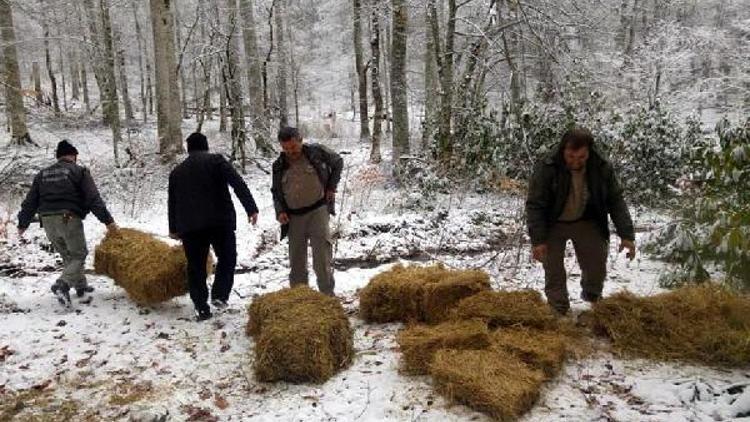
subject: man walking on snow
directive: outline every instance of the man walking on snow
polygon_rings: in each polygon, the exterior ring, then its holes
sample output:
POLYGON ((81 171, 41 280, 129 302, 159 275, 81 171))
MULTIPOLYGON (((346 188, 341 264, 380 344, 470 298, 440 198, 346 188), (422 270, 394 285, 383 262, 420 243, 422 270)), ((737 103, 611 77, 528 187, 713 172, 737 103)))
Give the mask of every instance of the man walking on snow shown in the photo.
POLYGON ((217 258, 216 271, 211 291, 211 303, 217 308, 226 308, 233 283, 237 256, 235 231, 236 227, 236 214, 227 186, 231 186, 246 212, 250 223, 256 225, 259 210, 248 187, 233 167, 222 155, 209 153, 207 139, 202 133, 193 133, 187 139, 188 157, 172 170, 169 178, 168 195, 168 214, 170 237, 182 240, 187 262, 187 273, 189 292, 195 307, 198 321, 206 320, 212 316, 208 302, 208 290, 206 284, 207 272, 206 267, 209 247, 213 247, 217 258))
POLYGON ((572 240, 581 271, 582 300, 594 302, 600 299, 606 274, 606 263, 609 241, 608 215, 612 220, 621 242, 619 250, 628 249, 627 257, 632 260, 636 252, 633 224, 612 166, 593 148, 593 135, 587 129, 577 128, 565 133, 556 151, 537 165, 530 182, 526 204, 528 231, 531 240, 533 258, 543 264, 545 272, 545 292, 549 304, 561 315, 566 314, 570 307, 566 281, 564 257, 567 240, 572 240))
POLYGON ((308 285, 307 252, 309 242, 312 248, 313 264, 319 291, 328 295, 333 295, 335 284, 332 265, 333 253, 329 225, 329 215, 335 215, 335 195, 343 166, 343 160, 341 156, 323 145, 315 144, 304 144, 299 131, 292 127, 286 127, 279 130, 278 138, 283 151, 272 166, 272 192, 277 219, 282 226, 282 238, 289 234, 290 286, 308 285))
POLYGON ((79 298, 94 290, 88 285, 84 272, 84 262, 88 252, 83 227, 83 220, 90 210, 101 223, 105 224, 108 231, 116 231, 117 227, 98 191, 89 170, 77 164, 78 150, 66 140, 62 140, 56 147, 56 163, 40 171, 35 177, 18 214, 18 232, 20 238, 29 226, 35 214, 38 213, 46 234, 54 249, 62 255, 64 271, 51 288, 61 304, 71 306, 69 290, 72 286, 79 298))

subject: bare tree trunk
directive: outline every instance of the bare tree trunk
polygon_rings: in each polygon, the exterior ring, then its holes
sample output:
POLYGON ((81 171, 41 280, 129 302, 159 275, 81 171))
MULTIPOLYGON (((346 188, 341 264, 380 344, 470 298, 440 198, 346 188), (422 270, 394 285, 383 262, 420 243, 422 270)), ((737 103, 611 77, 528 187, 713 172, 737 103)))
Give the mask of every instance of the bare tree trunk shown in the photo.
POLYGON ((157 123, 159 142, 159 150, 164 160, 170 161, 174 160, 176 154, 183 151, 180 107, 177 80, 177 65, 175 57, 174 35, 172 11, 174 4, 172 0, 150 0, 156 80, 157 112, 157 123))
POLYGON ((135 26, 138 51, 139 84, 139 97, 141 105, 142 120, 145 124, 147 117, 147 104, 143 57, 145 40, 144 40, 137 11, 137 4, 132 2, 132 9, 134 22, 135 26))
MULTIPOLYGON (((227 121, 226 104, 226 91, 224 85, 225 85, 223 80, 221 80, 221 76, 219 75, 217 85, 219 92, 219 132, 226 132, 227 121)), ((221 73, 222 64, 220 60, 218 64, 220 72, 221 73)))
POLYGON ((448 0, 448 16, 445 34, 445 47, 441 47, 439 25, 435 0, 430 0, 429 6, 430 10, 430 23, 435 49, 435 55, 438 67, 438 74, 440 79, 441 93, 438 133, 438 155, 443 160, 450 160, 453 148, 451 130, 453 91, 453 67, 455 24, 455 18, 457 9, 455 0, 448 0))
POLYGON ((295 110, 295 127, 299 127, 299 101, 298 97, 299 85, 299 79, 300 69, 297 64, 295 58, 293 33, 289 24, 286 26, 288 43, 287 41, 291 72, 292 91, 295 110))
POLYGON ((108 118, 113 135, 113 152, 115 165, 119 167, 119 154, 118 150, 121 143, 120 116, 116 82, 115 62, 110 10, 107 0, 100 0, 99 4, 100 8, 100 15, 102 22, 102 45, 105 63, 104 62, 105 88, 104 96, 106 97, 106 102, 108 118))
POLYGON ((253 0, 240 0, 241 16, 244 23, 243 34, 248 83, 250 120, 252 128, 252 136, 257 150, 261 155, 269 156, 275 152, 270 142, 270 127, 264 107, 261 61, 259 53, 253 0))
POLYGON ((49 41, 49 27, 46 21, 43 25, 44 38, 45 60, 48 76, 51 86, 52 100, 52 104, 55 116, 60 117, 60 111, 58 94, 57 89, 57 84, 56 79, 52 65, 50 54, 49 41))
POLYGON ((35 94, 35 99, 38 106, 43 103, 43 95, 41 86, 40 67, 38 62, 34 61, 32 64, 32 77, 35 94))
POLYGON ((360 123, 360 140, 367 140, 370 136, 368 116, 367 83, 366 67, 363 62, 363 57, 361 19, 361 0, 353 0, 354 15, 353 19, 354 31, 355 70, 357 74, 359 101, 360 123))
POLYGON ((371 76, 371 88, 375 107, 373 117, 373 127, 371 145, 370 162, 378 164, 381 160, 381 153, 380 148, 382 136, 383 104, 383 99, 381 94, 379 73, 380 71, 380 38, 379 9, 377 3, 373 5, 371 13, 371 34, 370 38, 371 56, 371 62, 370 66, 371 76))
POLYGON ((89 92, 88 87, 88 79, 86 67, 85 63, 81 63, 80 67, 81 75, 81 79, 83 98, 87 114, 91 112, 91 108, 89 92))
POLYGON ((242 171, 245 172, 246 168, 246 155, 245 148, 246 140, 240 71, 238 63, 239 45, 239 35, 237 29, 237 18, 238 12, 235 0, 226 0, 226 6, 228 13, 226 30, 227 38, 225 42, 224 52, 225 58, 225 65, 222 69, 222 78, 225 82, 224 87, 232 119, 231 133, 232 145, 232 157, 240 160, 242 171))
POLYGON ((80 82, 79 59, 77 48, 73 48, 71 52, 71 59, 69 63, 69 67, 71 75, 71 98, 75 100, 80 100, 80 82))
MULTIPOLYGON (((187 92, 185 76, 181 61, 178 64, 179 69, 178 69, 180 85, 180 101, 182 117, 185 119, 189 118, 187 103, 187 92)), ((173 6, 174 28, 175 38, 176 42, 175 46, 177 51, 181 51, 182 47, 182 28, 179 10, 176 4, 173 6)))
MULTIPOLYGON (((67 97, 66 81, 65 74, 65 63, 63 59, 62 48, 62 41, 58 40, 58 59, 61 78, 62 97, 63 109, 68 112, 67 97)), ((60 34, 58 29, 58 31, 58 37, 60 34)))
POLYGON ((381 37, 381 59, 383 64, 381 66, 382 70, 382 83, 384 87, 384 108, 383 106, 384 113, 383 117, 386 127, 386 132, 390 137, 393 131, 392 118, 391 72, 391 63, 392 23, 386 13, 385 20, 385 37, 381 37))
POLYGON ((11 145, 20 145, 33 143, 27 128, 26 121, 26 113, 24 107, 21 91, 22 86, 21 81, 17 58, 16 43, 11 6, 9 0, 0 0, 0 32, 3 45, 4 79, 7 107, 10 122, 11 134, 11 145))
POLYGON ((277 75, 278 83, 279 117, 279 123, 280 127, 288 126, 287 84, 288 75, 287 70, 288 56, 284 39, 285 9, 284 0, 275 0, 275 4, 277 8, 275 12, 275 17, 277 52, 277 75))
POLYGON ((393 157, 394 169, 398 168, 400 156, 410 154, 409 135, 409 125, 407 95, 406 60, 408 14, 406 2, 402 0, 392 0, 392 27, 393 31, 391 51, 391 66, 390 79, 393 110, 393 157))
POLYGON ((425 97, 425 113, 422 131, 422 153, 426 153, 429 149, 431 140, 434 132, 433 127, 437 120, 438 103, 439 99, 438 94, 434 40, 429 31, 429 18, 428 11, 425 9, 425 28, 427 28, 425 34, 424 69, 425 75, 424 79, 425 85, 424 89, 425 97))
POLYGON ((124 107, 126 123, 127 128, 128 127, 132 126, 132 122, 134 118, 134 115, 128 87, 127 71, 125 59, 125 54, 124 47, 122 43, 119 31, 114 31, 114 39, 113 41, 117 50, 117 55, 116 57, 118 66, 120 83, 120 91, 124 107))

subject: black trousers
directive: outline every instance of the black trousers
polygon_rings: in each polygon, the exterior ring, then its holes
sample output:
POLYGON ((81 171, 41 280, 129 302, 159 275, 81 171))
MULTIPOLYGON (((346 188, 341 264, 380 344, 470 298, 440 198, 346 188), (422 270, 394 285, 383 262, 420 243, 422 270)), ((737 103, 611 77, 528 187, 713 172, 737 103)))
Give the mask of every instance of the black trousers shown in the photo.
POLYGON ((209 247, 213 247, 217 259, 215 276, 211 291, 211 299, 227 301, 233 286, 234 273, 237 257, 235 231, 229 228, 213 228, 183 234, 182 240, 187 262, 187 274, 189 294, 197 310, 208 310, 208 291, 206 283, 207 273, 206 267, 209 247))

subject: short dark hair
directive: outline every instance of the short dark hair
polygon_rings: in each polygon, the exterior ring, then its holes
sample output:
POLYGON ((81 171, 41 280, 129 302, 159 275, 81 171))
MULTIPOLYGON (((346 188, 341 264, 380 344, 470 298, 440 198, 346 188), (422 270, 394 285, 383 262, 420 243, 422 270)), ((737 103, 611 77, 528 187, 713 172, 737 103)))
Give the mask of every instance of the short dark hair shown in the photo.
POLYGON ((562 149, 569 148, 576 150, 586 147, 589 148, 593 145, 593 135, 587 128, 577 127, 567 131, 562 138, 562 149))
POLYGON ((288 126, 280 129, 278 133, 278 141, 281 142, 287 141, 291 139, 301 139, 300 133, 298 129, 293 127, 288 126))
POLYGON ((195 132, 188 136, 187 141, 186 139, 187 144, 187 148, 188 152, 197 151, 208 151, 208 144, 206 136, 199 132, 195 132))

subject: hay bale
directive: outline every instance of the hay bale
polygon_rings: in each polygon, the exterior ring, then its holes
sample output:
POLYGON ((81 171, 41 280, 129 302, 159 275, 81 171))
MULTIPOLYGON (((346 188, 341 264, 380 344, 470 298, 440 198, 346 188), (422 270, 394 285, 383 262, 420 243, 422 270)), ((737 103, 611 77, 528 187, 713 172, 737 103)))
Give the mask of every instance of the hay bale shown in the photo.
POLYGON ((447 322, 433 326, 419 325, 413 325, 401 331, 397 337, 397 341, 400 346, 402 354, 402 368, 403 372, 414 375, 427 374, 434 355, 439 349, 483 349, 490 345, 489 332, 485 323, 477 320, 447 322))
POLYGON ((446 350, 437 351, 430 368, 437 390, 451 400, 465 404, 479 411, 485 412, 494 418, 505 421, 514 420, 530 409, 538 398, 544 376, 541 371, 529 367, 513 354, 499 350, 446 350))
MULTIPOLYGON (((116 233, 108 233, 99 245, 95 247, 94 269, 97 274, 103 274, 112 278, 117 285, 125 289, 130 298, 137 303, 145 305, 159 303, 188 293, 186 275, 187 263, 182 246, 171 246, 146 233, 132 229, 122 228, 116 233)), ((209 253, 207 265, 209 272, 213 266, 213 261, 209 253)))
POLYGON ((488 291, 491 289, 489 281, 489 275, 482 271, 470 270, 468 271, 451 271, 445 278, 436 283, 428 284, 424 286, 423 310, 424 320, 429 323, 437 323, 448 319, 451 311, 459 301, 465 298, 476 294, 482 291, 488 291))
POLYGON ((389 270, 375 276, 359 293, 360 303, 360 315, 365 321, 382 323, 397 321, 421 320, 424 285, 436 283, 446 277, 449 271, 441 265, 437 265, 424 267, 415 265, 405 266, 399 264, 389 270))
POLYGON ((594 332, 609 337, 615 349, 624 354, 660 360, 680 360, 717 366, 746 367, 750 361, 750 298, 714 284, 684 287, 674 291, 649 297, 638 297, 628 292, 617 293, 595 304, 589 316, 594 332))
POLYGON ((256 337, 254 370, 256 378, 260 381, 267 382, 282 380, 292 382, 324 382, 341 369, 349 365, 353 355, 353 337, 351 328, 343 308, 337 299, 324 295, 305 286, 299 286, 287 291, 268 294, 258 299, 263 304, 252 311, 251 321, 255 318, 258 322, 248 323, 248 331, 256 337))
POLYGON ((520 290, 518 291, 485 291, 462 300, 458 304, 451 318, 458 319, 480 319, 485 321, 491 329, 510 326, 519 325, 543 329, 554 328, 557 324, 556 319, 550 308, 544 301, 536 290, 520 290))
POLYGON ((265 322, 278 315, 282 315, 288 310, 298 305, 307 304, 313 304, 321 307, 325 307, 327 312, 332 313, 337 312, 341 305, 337 301, 321 300, 322 295, 306 286, 299 286, 292 288, 285 288, 278 291, 265 294, 254 299, 248 307, 248 320, 245 331, 248 336, 257 337, 262 331, 265 322))
POLYGON ((449 270, 439 264, 431 266, 422 266, 414 265, 408 266, 396 265, 392 269, 376 275, 360 292, 360 315, 365 321, 381 323, 399 321, 421 321, 438 322, 446 319, 446 314, 460 299, 489 288, 489 277, 480 271, 449 270))
POLYGON ((507 351, 517 356, 525 363, 533 368, 542 370, 547 378, 552 378, 560 371, 566 356, 566 336, 557 331, 546 331, 524 328, 502 328, 495 331, 490 335, 491 347, 495 350, 507 351))

